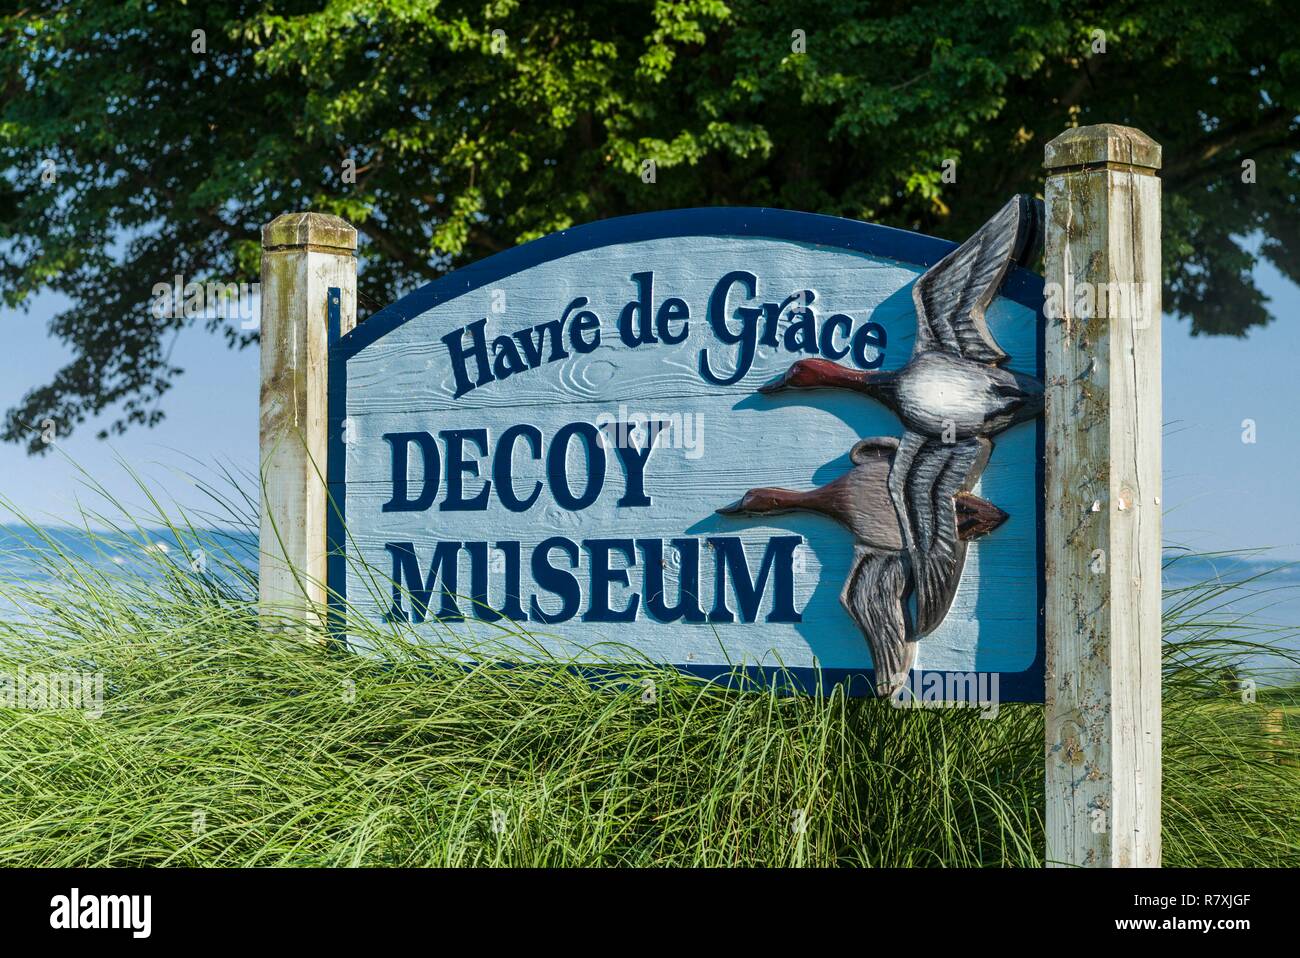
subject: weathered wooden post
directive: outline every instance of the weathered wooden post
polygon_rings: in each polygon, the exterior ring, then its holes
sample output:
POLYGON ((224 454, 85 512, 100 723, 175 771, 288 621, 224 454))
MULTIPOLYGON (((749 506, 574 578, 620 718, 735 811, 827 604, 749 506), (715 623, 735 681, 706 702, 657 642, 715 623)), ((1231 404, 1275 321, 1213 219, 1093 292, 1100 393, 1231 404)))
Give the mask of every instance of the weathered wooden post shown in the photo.
POLYGON ((1114 124, 1070 129, 1047 144, 1045 286, 1048 325, 1046 333, 1046 842, 1048 864, 1094 866, 1159 866, 1161 858, 1161 361, 1160 146, 1141 132, 1114 124))
POLYGON ((299 620, 309 627, 321 624, 326 602, 326 516, 327 390, 330 296, 338 295, 339 336, 356 325, 356 230, 337 216, 314 213, 283 214, 262 229, 261 340, 259 594, 260 611, 268 621, 283 623, 299 620))

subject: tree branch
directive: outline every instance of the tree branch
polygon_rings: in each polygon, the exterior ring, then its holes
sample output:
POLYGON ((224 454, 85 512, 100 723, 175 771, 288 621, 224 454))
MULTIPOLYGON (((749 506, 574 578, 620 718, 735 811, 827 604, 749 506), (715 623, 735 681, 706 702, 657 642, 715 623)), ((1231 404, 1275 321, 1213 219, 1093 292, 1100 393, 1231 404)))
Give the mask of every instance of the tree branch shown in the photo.
POLYGON ((1266 150, 1288 145, 1295 145, 1300 134, 1300 129, 1291 129, 1294 114, 1287 110, 1279 109, 1271 112, 1263 123, 1241 124, 1204 139, 1192 149, 1181 151, 1182 158, 1165 167, 1161 177, 1172 186, 1185 185, 1207 176, 1222 168, 1222 164, 1213 162, 1217 156, 1226 161, 1235 161, 1243 149, 1266 150))

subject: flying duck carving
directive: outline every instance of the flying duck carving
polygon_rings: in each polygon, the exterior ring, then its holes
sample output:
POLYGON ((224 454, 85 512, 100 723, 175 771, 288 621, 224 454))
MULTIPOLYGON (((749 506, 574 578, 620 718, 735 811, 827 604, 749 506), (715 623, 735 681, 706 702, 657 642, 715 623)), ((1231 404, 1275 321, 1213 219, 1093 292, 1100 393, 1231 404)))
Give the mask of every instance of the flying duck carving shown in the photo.
MULTIPOLYGON (((918 635, 909 610, 908 599, 913 590, 912 567, 903 550, 903 528, 891 499, 889 477, 900 443, 890 436, 860 440, 849 453, 853 468, 828 484, 805 492, 776 488, 751 488, 739 501, 716 511, 728 515, 773 515, 796 510, 825 514, 847 528, 854 537, 854 560, 840 597, 841 603, 863 633, 871 649, 878 696, 892 695, 904 682, 915 661, 918 635)), ((943 564, 950 576, 959 577, 967 542, 995 530, 1007 517, 1006 512, 967 491, 982 471, 990 447, 987 440, 973 440, 977 461, 944 471, 925 509, 925 528, 934 530, 933 565, 943 564)))
POLYGON ((765 394, 793 388, 848 388, 880 401, 897 414, 906 429, 889 468, 888 491, 895 508, 916 587, 918 635, 928 634, 943 620, 955 594, 962 566, 948 502, 957 489, 970 487, 988 459, 994 434, 1041 414, 1043 389, 1038 379, 1000 367, 1009 358, 990 333, 984 315, 1013 264, 1028 265, 1036 255, 1042 234, 1042 204, 1024 195, 1014 197, 976 233, 920 276, 912 288, 918 328, 910 362, 897 371, 857 371, 820 358, 796 361, 783 375, 759 388, 765 394))

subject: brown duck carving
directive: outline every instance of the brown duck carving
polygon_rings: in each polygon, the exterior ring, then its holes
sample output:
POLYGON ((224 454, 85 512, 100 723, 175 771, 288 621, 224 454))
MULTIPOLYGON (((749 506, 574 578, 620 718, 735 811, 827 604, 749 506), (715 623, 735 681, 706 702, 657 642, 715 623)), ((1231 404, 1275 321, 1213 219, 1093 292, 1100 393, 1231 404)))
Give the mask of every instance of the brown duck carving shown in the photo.
MULTIPOLYGON (((841 602, 867 639, 875 667, 877 694, 890 695, 902 685, 916 658, 916 641, 921 635, 912 623, 907 600, 913 589, 913 568, 904 547, 903 527, 892 501, 888 480, 901 443, 890 436, 862 440, 850 451, 852 469, 826 485, 804 492, 778 488, 752 488, 738 501, 717 511, 729 515, 771 515, 794 511, 809 511, 826 515, 847 528, 854 537, 854 562, 840 596, 841 602)), ((964 563, 966 543, 996 529, 1008 516, 1000 509, 968 491, 984 468, 990 446, 988 440, 973 440, 976 459, 967 463, 955 447, 953 467, 943 470, 929 497, 917 504, 924 517, 918 524, 931 531, 930 561, 942 568, 955 585, 964 563)))
POLYGON ((879 400, 899 416, 906 430, 889 467, 888 496, 893 503, 917 583, 917 633, 927 635, 943 620, 955 593, 961 562, 955 562, 945 529, 936 524, 953 489, 971 486, 989 456, 991 437, 1017 423, 1037 417, 1042 411, 1042 384, 1035 378, 1000 368, 1008 358, 988 331, 985 314, 1012 264, 1028 265, 1041 241, 1042 204, 1025 196, 1016 196, 971 237, 919 277, 912 289, 918 329, 911 361, 898 371, 858 371, 821 358, 796 361, 781 377, 759 388, 765 394, 793 388, 847 388, 879 400))

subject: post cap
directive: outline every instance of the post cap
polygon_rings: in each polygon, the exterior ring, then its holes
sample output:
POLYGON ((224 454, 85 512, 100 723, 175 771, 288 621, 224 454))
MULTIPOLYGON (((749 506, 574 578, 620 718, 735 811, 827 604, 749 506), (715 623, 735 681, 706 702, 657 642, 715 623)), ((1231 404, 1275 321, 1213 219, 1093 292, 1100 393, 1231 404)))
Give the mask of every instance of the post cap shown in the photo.
POLYGON ((357 247, 357 230, 343 219, 335 215, 311 212, 284 213, 262 228, 262 245, 264 249, 287 248, 315 248, 353 253, 357 247))
POLYGON ((1117 163, 1153 170, 1161 169, 1161 146, 1138 129, 1115 124, 1098 124, 1066 130, 1046 144, 1044 167, 1049 170, 1094 164, 1117 163))

